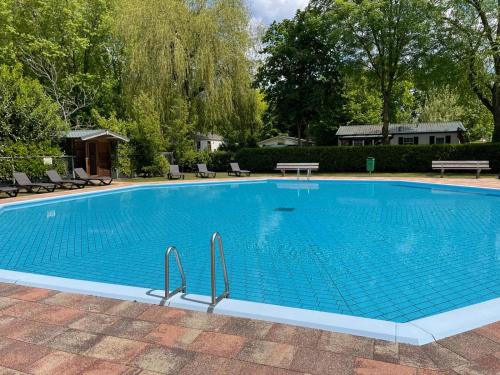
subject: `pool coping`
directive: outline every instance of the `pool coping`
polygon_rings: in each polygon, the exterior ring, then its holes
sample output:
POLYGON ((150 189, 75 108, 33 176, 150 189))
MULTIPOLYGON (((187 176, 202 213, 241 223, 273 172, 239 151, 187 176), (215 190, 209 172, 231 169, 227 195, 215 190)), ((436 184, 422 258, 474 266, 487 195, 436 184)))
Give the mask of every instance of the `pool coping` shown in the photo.
MULTIPOLYGON (((165 302, 163 291, 144 288, 74 279, 0 269, 0 281, 35 287, 49 288, 60 291, 86 294, 123 300, 134 300, 140 302, 211 313, 268 321, 355 335, 414 345, 422 345, 496 322, 500 319, 500 297, 405 323, 400 323, 346 315, 239 300, 225 299, 213 308, 209 303, 210 296, 191 294, 177 295, 165 302)), ((263 178, 259 179, 243 179, 219 181, 196 181, 179 184, 135 184, 98 191, 82 192, 60 196, 43 197, 34 199, 0 204, 0 212, 6 207, 76 199, 90 195, 100 195, 145 188, 156 188, 182 186, 217 185, 239 182, 240 183, 277 181, 297 181, 293 178, 263 178)), ((460 191, 481 190, 500 192, 497 188, 468 186, 392 179, 388 180, 358 180, 344 179, 338 181, 349 182, 390 182, 416 184, 434 187, 452 187, 460 191)), ((327 179, 315 178, 308 181, 336 181, 327 179)))

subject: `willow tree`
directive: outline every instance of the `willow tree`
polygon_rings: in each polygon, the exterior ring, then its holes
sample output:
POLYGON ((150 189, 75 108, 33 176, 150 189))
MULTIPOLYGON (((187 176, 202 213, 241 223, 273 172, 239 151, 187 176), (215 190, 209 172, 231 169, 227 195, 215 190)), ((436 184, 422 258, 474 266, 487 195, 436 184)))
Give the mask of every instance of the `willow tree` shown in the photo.
MULTIPOLYGON (((256 121, 256 95, 251 87, 250 62, 246 54, 249 48, 248 15, 242 0, 189 0, 122 0, 120 6, 117 30, 124 43, 126 56, 125 89, 126 96, 131 100, 139 93, 144 93, 154 101, 164 128, 163 134, 185 133, 188 125, 192 130, 203 132, 216 131, 225 134, 236 131, 242 133, 256 121)), ((176 143, 170 138, 169 143, 176 143)))

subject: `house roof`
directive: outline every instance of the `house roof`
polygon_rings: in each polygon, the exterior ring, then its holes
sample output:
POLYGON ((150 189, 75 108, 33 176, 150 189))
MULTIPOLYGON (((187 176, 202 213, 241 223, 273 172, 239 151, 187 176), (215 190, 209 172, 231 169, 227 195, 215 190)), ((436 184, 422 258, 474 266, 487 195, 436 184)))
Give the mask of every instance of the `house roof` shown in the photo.
POLYGON ((197 133, 195 135, 195 140, 198 141, 224 141, 224 137, 216 134, 209 133, 205 134, 197 133))
MULTIPOLYGON (((389 124, 389 134, 404 134, 427 133, 457 132, 459 130, 464 131, 466 130, 462 123, 458 121, 453 122, 440 122, 418 123, 411 123, 389 124)), ((341 126, 336 133, 337 136, 382 136, 382 124, 378 125, 355 125, 341 126)))
MULTIPOLYGON (((290 140, 298 142, 299 139, 297 137, 293 137, 285 135, 279 135, 277 136, 263 140, 259 142, 257 142, 258 145, 263 144, 274 141, 286 140, 290 140)), ((307 140, 305 139, 300 140, 304 143, 307 143, 307 140)))
POLYGON ((103 129, 80 129, 78 130, 70 130, 63 136, 68 139, 80 139, 83 141, 85 141, 100 137, 104 137, 116 139, 126 142, 130 141, 127 137, 111 131, 103 129))

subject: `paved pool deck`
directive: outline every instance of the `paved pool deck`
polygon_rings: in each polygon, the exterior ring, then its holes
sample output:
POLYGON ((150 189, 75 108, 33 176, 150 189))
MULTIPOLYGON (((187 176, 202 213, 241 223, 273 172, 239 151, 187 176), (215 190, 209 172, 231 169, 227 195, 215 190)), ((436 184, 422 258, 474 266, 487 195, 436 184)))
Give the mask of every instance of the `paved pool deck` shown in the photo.
POLYGON ((0 374, 140 374, 144 375, 163 374, 362 374, 428 375, 447 374, 500 374, 500 322, 462 334, 422 346, 415 346, 286 325, 196 312, 128 301, 60 292, 5 283, 0 283, 0 374))
MULTIPOLYGON (((402 374, 424 375, 440 374, 500 374, 500 321, 490 325, 421 346, 416 346, 281 324, 231 317, 113 299, 60 292, 0 282, 0 374, 156 374, 160 373, 201 374, 402 374)), ((442 178, 375 177, 371 180, 399 180, 493 188, 500 188, 500 180, 491 178, 442 178)), ((36 195, 28 195, 0 200, 3 203, 83 192, 76 190, 36 195)), ((84 191, 98 190, 135 185, 139 183, 118 181, 110 187, 88 187, 84 191)), ((323 179, 359 180, 364 178, 319 177, 323 179)))

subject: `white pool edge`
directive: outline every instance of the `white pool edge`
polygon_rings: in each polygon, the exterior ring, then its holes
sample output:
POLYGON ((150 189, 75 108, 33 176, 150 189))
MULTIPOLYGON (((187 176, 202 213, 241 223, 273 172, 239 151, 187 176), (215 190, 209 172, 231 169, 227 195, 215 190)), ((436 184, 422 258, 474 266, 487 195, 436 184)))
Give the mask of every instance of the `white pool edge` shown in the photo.
POLYGON ((77 293, 123 300, 127 300, 217 314, 293 325, 390 341, 415 345, 423 345, 496 322, 500 320, 500 298, 495 299, 405 323, 400 323, 289 307, 224 298, 214 309, 209 304, 210 297, 192 294, 176 295, 166 302, 163 297, 163 291, 113 284, 57 277, 0 269, 0 281, 27 286, 51 289, 63 292, 77 293))

